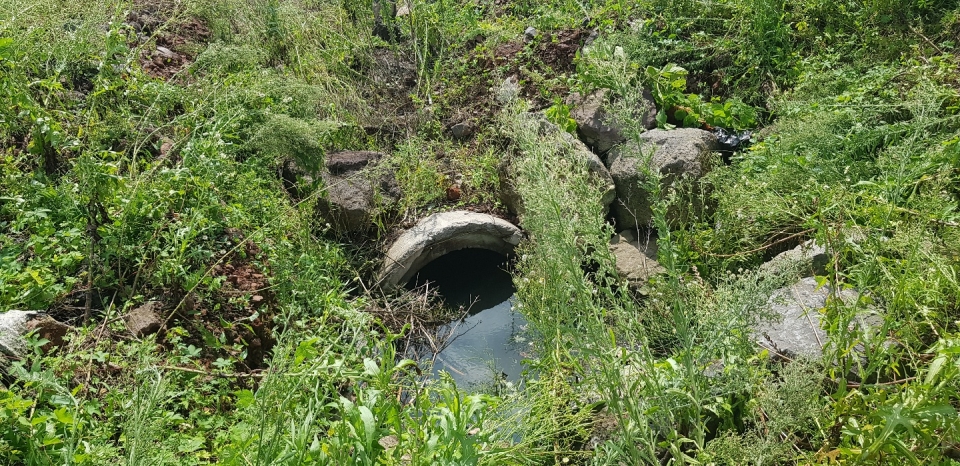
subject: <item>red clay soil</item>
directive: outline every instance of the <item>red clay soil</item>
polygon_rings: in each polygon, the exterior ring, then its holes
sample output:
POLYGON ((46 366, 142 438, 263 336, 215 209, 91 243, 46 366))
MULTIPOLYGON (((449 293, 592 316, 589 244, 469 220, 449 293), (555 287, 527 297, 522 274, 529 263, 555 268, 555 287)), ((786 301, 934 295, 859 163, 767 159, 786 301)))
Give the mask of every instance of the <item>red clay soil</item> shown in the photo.
MULTIPOLYGON (((200 320, 207 330, 216 335, 222 332, 228 344, 233 343, 243 348, 247 353, 243 361, 247 370, 263 368, 271 350, 276 342, 272 334, 272 317, 276 304, 267 276, 258 263, 262 264, 264 260, 262 252, 258 246, 252 242, 243 240, 242 236, 237 230, 232 230, 227 233, 235 242, 244 241, 242 248, 213 268, 212 275, 216 278, 224 278, 222 286, 207 302, 200 303, 198 307, 200 320)), ((227 349, 231 353, 237 350, 227 349)), ((240 354, 231 354, 236 357, 240 354)))

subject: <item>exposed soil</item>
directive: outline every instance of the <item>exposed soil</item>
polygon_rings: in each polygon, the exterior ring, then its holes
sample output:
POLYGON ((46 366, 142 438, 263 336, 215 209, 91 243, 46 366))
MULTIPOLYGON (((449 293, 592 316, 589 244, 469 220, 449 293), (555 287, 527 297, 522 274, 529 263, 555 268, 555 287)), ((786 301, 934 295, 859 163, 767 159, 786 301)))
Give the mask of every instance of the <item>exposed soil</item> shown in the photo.
POLYGON ((581 29, 567 29, 553 34, 543 35, 528 43, 519 40, 499 45, 493 52, 492 56, 487 57, 485 67, 490 70, 496 69, 505 70, 505 76, 515 75, 519 77, 521 88, 521 95, 534 103, 534 108, 543 108, 552 104, 543 94, 565 95, 569 90, 564 84, 552 84, 550 88, 544 89, 539 87, 536 76, 559 76, 576 71, 576 54, 587 41, 591 34, 589 30, 581 29))
POLYGON ((384 133, 389 136, 404 136, 409 130, 417 126, 416 107, 411 97, 417 86, 417 71, 415 62, 411 56, 384 48, 374 49, 371 60, 358 60, 351 64, 351 68, 364 76, 366 83, 362 90, 364 100, 372 109, 370 121, 364 122, 364 128, 369 134, 384 133))
MULTIPOLYGON (((244 239, 238 230, 228 230, 227 234, 233 243, 243 243, 242 247, 213 268, 212 274, 216 279, 223 279, 223 285, 214 295, 197 305, 197 314, 206 330, 215 335, 222 332, 228 345, 232 343, 246 351, 246 356, 242 358, 247 370, 262 369, 275 343, 272 330, 272 318, 275 310, 276 302, 265 271, 263 253, 257 245, 244 239)), ((234 357, 241 356, 236 349, 226 348, 226 352, 234 357)))
MULTIPOLYGON (((183 342, 201 349, 200 360, 205 369, 212 372, 219 370, 211 364, 219 358, 239 360, 238 365, 232 369, 239 372, 248 372, 264 368, 276 341, 273 336, 273 318, 276 308, 276 300, 270 287, 262 250, 251 241, 245 240, 239 230, 228 229, 226 235, 232 245, 242 245, 215 265, 210 272, 213 279, 221 283, 220 288, 203 297, 193 292, 180 299, 171 294, 167 296, 161 318, 165 318, 183 300, 172 322, 187 329, 188 335, 183 342), (210 338, 217 340, 221 344, 211 344, 210 338)), ((168 330, 162 330, 158 342, 167 347, 171 345, 165 335, 168 330)))
POLYGON ((156 1, 139 0, 134 3, 133 8, 126 18, 126 23, 136 31, 138 42, 143 45, 140 54, 140 63, 145 72, 151 76, 166 80, 174 78, 192 63, 198 53, 211 37, 211 30, 197 18, 182 19, 175 16, 176 5, 168 0, 156 1))
POLYGON ((556 35, 546 37, 541 41, 537 47, 537 56, 543 63, 551 68, 554 73, 570 73, 576 70, 575 64, 576 54, 582 47, 590 35, 590 31, 581 29, 571 29, 558 32, 556 35))

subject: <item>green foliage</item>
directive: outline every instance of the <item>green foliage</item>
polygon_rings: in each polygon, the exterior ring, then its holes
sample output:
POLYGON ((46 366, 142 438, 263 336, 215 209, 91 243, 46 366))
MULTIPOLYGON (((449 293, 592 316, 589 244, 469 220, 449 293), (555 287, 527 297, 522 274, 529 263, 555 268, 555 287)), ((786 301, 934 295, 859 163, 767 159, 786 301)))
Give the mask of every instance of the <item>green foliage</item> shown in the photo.
POLYGON ((588 87, 612 89, 616 94, 621 95, 629 90, 627 88, 637 85, 636 73, 641 66, 628 58, 623 47, 610 40, 599 39, 593 44, 584 50, 577 60, 578 78, 588 87))
MULTIPOLYGON (((540 375, 532 384, 530 396, 538 401, 526 422, 532 425, 547 422, 547 435, 532 446, 539 455, 552 455, 555 462, 576 460, 580 453, 573 446, 587 437, 589 417, 593 414, 587 405, 594 401, 579 396, 587 388, 576 382, 586 375, 579 356, 582 349, 580 336, 599 324, 605 305, 616 305, 605 286, 603 269, 595 277, 584 273, 584 266, 593 260, 610 267, 610 258, 604 256, 609 227, 604 225, 598 184, 587 176, 587 161, 578 156, 557 130, 541 133, 536 119, 510 109, 503 114, 503 125, 516 143, 515 149, 521 157, 518 163, 520 197, 524 200, 523 225, 538 240, 526 244, 520 253, 521 259, 517 265, 521 278, 515 281, 520 308, 535 332, 542 340, 542 351, 531 367, 540 375), (599 285, 605 294, 595 294, 599 285)), ((590 342, 601 346, 604 340, 590 342)))
POLYGON ((576 136, 577 122, 570 117, 570 107, 564 104, 558 100, 550 107, 545 110, 545 115, 549 121, 555 124, 563 130, 576 136))
POLYGON ((486 152, 476 155, 467 161, 467 165, 463 168, 464 178, 469 189, 468 195, 471 195, 476 202, 499 202, 497 195, 500 191, 500 177, 499 173, 500 155, 498 151, 494 148, 488 148, 486 152))
POLYGON ((401 145, 394 154, 390 161, 396 169, 396 177, 401 189, 404 193, 404 198, 401 202, 401 211, 408 211, 435 203, 446 196, 447 178, 442 172, 438 159, 448 148, 441 144, 432 144, 427 141, 417 138, 412 138, 401 145))
POLYGON ((599 464, 944 463, 957 440, 958 373, 956 317, 960 307, 960 129, 956 42, 960 13, 956 2, 874 0, 862 2, 749 0, 653 2, 413 2, 410 13, 397 19, 398 42, 386 44, 370 35, 373 14, 365 1, 194 0, 145 6, 139 3, 0 0, 0 108, 0 309, 48 309, 77 327, 60 349, 29 336, 29 352, 5 370, 0 400, 0 464, 599 464), (292 203, 276 174, 282 160, 316 171, 328 150, 380 149, 404 191, 398 215, 378 218, 385 231, 447 206, 448 187, 464 189, 458 203, 472 209, 497 208, 501 157, 516 159, 528 238, 518 250, 517 303, 536 336, 525 380, 495 395, 468 392, 445 377, 431 379, 425 363, 400 359, 403 336, 384 331, 366 309, 367 264, 356 264, 342 246, 316 234, 312 195, 292 203), (664 272, 635 295, 616 273, 598 184, 567 139, 577 128, 563 99, 568 90, 611 89, 614 111, 634 149, 641 130, 626 102, 636 102, 644 85, 654 92, 661 126, 762 128, 759 141, 696 183, 662 186, 657 173, 645 173, 643 187, 653 201, 654 229, 642 232, 657 245, 664 272), (773 363, 751 343, 771 291, 791 283, 795 270, 777 274, 751 271, 778 251, 804 239, 816 239, 831 255, 822 285, 860 291, 857 302, 831 301, 819 311, 826 335, 823 360, 773 363), (159 337, 131 338, 123 320, 144 301, 161 301, 168 324, 159 337), (533 103, 504 109, 488 101, 495 76, 516 75, 533 103), (279 341, 256 369, 244 364, 256 344, 228 339, 228 333, 258 326, 279 341), (144 72, 157 46, 172 47, 186 62, 168 80, 144 72), (698 190, 710 196, 709 208, 678 222, 666 222, 667 211, 698 190), (232 287, 226 264, 250 266, 266 286, 246 294, 232 287), (544 38, 595 27, 601 37, 579 50, 544 38), (468 140, 451 141, 443 128, 466 119, 480 127, 468 140), (547 130, 527 110, 541 109, 562 131, 547 130), (91 301, 93 325, 79 328, 86 297, 91 301), (576 75, 550 73, 575 55, 576 75), (526 26, 538 28, 538 39, 521 43, 526 26), (873 326, 849 325, 869 315, 873 326))
POLYGON ((668 128, 673 126, 667 120, 678 122, 682 127, 720 127, 738 130, 754 128, 758 123, 756 109, 736 100, 722 102, 718 96, 705 103, 697 94, 685 94, 688 70, 674 64, 668 64, 659 70, 649 65, 644 72, 644 76, 660 109, 657 115, 658 126, 668 128))
POLYGON ((194 63, 193 68, 199 72, 215 74, 229 74, 255 70, 266 63, 266 58, 263 50, 248 44, 235 45, 215 43, 203 50, 194 63))
POLYGON ((279 163, 283 157, 290 157, 299 165, 313 172, 318 172, 323 165, 324 156, 322 142, 326 133, 333 129, 328 125, 293 118, 283 114, 278 115, 268 115, 265 122, 255 134, 249 144, 251 148, 265 155, 274 163, 279 163))

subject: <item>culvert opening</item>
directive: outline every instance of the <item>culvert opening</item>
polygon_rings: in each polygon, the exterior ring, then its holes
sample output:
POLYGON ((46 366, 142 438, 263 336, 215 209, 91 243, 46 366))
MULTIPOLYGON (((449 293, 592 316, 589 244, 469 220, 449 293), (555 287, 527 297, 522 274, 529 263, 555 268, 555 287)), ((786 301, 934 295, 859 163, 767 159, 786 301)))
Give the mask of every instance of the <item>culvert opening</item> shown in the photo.
POLYGON ((526 320, 514 309, 515 289, 509 272, 512 262, 511 258, 490 250, 467 248, 448 253, 435 259, 419 270, 406 285, 410 289, 426 285, 435 290, 452 311, 465 310, 464 318, 449 323, 440 331, 441 335, 450 335, 450 342, 437 356, 434 363, 434 375, 445 369, 460 386, 481 385, 499 381, 515 382, 521 378, 523 353, 530 345, 526 334, 526 320))

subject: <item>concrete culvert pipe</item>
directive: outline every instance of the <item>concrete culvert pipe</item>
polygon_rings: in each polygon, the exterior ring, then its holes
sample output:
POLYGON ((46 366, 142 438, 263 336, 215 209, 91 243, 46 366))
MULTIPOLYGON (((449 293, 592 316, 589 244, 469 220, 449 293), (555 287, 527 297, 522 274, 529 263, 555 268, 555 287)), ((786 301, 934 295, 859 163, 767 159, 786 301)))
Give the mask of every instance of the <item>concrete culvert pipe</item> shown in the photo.
POLYGON ((464 211, 451 211, 428 216, 400 236, 387 252, 378 279, 380 286, 385 289, 395 289, 403 286, 424 266, 433 260, 450 252, 466 248, 486 249, 505 255, 511 254, 522 238, 522 231, 514 225, 502 219, 486 214, 464 211))

